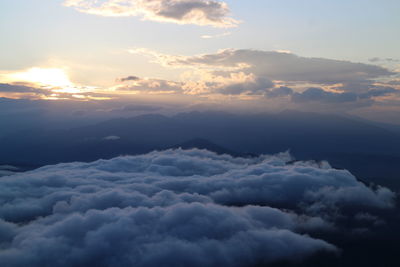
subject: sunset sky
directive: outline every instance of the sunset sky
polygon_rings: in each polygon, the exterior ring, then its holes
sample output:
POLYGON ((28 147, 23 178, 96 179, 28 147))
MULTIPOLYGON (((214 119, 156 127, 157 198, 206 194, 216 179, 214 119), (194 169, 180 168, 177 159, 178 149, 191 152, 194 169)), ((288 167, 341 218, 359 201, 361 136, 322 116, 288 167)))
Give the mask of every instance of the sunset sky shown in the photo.
POLYGON ((396 0, 327 0, 285 0, 281 1, 263 0, 190 1, 181 0, 1 0, 0 5, 0 96, 8 98, 89 101, 159 101, 167 103, 184 103, 188 105, 222 105, 256 111, 291 109, 319 111, 346 112, 378 120, 394 122, 400 111, 400 2, 396 0))

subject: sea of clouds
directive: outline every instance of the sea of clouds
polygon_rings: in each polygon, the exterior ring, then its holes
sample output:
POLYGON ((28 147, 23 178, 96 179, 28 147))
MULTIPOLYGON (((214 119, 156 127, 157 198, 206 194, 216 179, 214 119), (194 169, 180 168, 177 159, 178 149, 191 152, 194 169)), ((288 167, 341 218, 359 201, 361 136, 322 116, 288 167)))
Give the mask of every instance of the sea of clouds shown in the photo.
POLYGON ((0 177, 0 262, 4 266, 251 266, 284 260, 297 261, 319 252, 340 253, 340 249, 326 241, 313 237, 314 233, 341 231, 342 227, 354 227, 350 231, 358 231, 356 224, 347 222, 367 221, 372 227, 384 223, 379 217, 380 211, 393 209, 395 194, 387 188, 376 186, 370 187, 359 181, 349 171, 333 169, 327 162, 297 162, 287 153, 249 158, 235 158, 228 155, 220 155, 204 150, 186 150, 176 149, 136 156, 125 156, 88 163, 70 163, 47 166, 33 171, 0 177))

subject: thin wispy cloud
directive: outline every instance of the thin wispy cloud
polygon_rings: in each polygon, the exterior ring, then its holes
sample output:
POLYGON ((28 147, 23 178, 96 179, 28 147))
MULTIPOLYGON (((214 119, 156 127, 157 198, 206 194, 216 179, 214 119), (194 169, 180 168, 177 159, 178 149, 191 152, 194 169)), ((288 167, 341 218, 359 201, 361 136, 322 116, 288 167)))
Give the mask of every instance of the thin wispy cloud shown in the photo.
POLYGON ((210 35, 201 35, 201 38, 204 39, 212 39, 224 37, 228 36, 232 34, 231 32, 225 32, 225 33, 210 35))

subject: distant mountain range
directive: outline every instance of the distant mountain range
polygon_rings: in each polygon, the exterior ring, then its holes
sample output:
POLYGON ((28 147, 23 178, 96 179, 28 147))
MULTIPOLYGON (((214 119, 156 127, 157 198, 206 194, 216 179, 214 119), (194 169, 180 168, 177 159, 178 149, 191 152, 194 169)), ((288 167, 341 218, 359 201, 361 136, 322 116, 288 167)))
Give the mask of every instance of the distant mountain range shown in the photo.
POLYGON ((348 169, 361 178, 388 183, 396 183, 400 176, 400 131, 396 131, 396 127, 334 115, 287 111, 275 114, 238 115, 220 112, 197 112, 183 113, 168 117, 158 114, 108 120, 97 124, 65 130, 42 131, 38 130, 23 131, 1 138, 0 164, 37 166, 72 161, 90 161, 102 158, 109 158, 121 155, 146 153, 153 150, 181 147, 186 149, 195 147, 236 156, 249 156, 264 153, 275 153, 289 150, 297 159, 329 160, 335 167, 348 169))

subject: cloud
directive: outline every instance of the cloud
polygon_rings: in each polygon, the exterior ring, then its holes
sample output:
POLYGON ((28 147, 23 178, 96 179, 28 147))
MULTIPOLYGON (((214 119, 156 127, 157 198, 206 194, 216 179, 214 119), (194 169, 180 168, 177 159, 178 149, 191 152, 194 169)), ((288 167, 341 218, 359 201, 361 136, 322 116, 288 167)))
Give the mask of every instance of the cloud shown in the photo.
POLYGON ((107 136, 102 139, 108 141, 114 141, 119 140, 122 138, 118 136, 110 135, 112 136, 107 136))
POLYGON ((274 86, 273 82, 268 79, 269 78, 258 77, 252 74, 247 74, 243 72, 221 73, 221 76, 217 73, 202 72, 198 72, 199 80, 195 81, 190 81, 183 82, 182 86, 184 94, 199 95, 210 95, 214 94, 227 95, 261 95, 274 86))
POLYGON ((400 60, 395 58, 385 58, 373 57, 375 58, 370 58, 369 61, 374 63, 379 62, 384 62, 395 63, 400 62, 400 60))
POLYGON ((0 165, 0 170, 4 170, 17 171, 19 170, 19 168, 11 165, 0 165))
POLYGON ((214 266, 221 264, 228 266, 245 266, 285 259, 297 260, 321 250, 335 251, 334 247, 323 241, 300 235, 286 229, 275 229, 274 226, 290 226, 291 218, 277 211, 266 208, 247 207, 238 212, 231 208, 195 203, 173 205, 167 208, 133 208, 98 210, 90 210, 82 214, 56 215, 51 218, 44 218, 15 230, 15 225, 3 223, 2 227, 8 235, 3 239, 10 240, 15 233, 13 245, 15 250, 1 250, 0 259, 8 266, 41 266, 45 265, 60 266, 161 266, 214 266), (263 213, 265 218, 257 218, 257 213, 263 213), (269 216, 273 219, 269 222, 265 219, 269 216))
POLYGON ((185 81, 179 82, 157 79, 152 79, 146 78, 142 79, 138 78, 132 82, 116 86, 115 89, 121 91, 131 91, 139 93, 162 94, 177 94, 200 95, 218 94, 227 95, 246 95, 263 94, 269 88, 273 87, 274 84, 268 79, 260 77, 257 77, 251 74, 248 75, 242 72, 237 72, 222 76, 209 73, 202 73, 201 79, 197 81, 185 81))
POLYGON ((381 59, 377 57, 373 57, 375 58, 370 58, 369 61, 374 63, 377 62, 381 61, 381 59))
POLYGON ((368 100, 373 102, 373 98, 385 96, 392 94, 399 94, 400 91, 390 87, 381 87, 377 86, 364 92, 359 93, 351 92, 338 92, 326 91, 321 88, 309 88, 304 91, 300 93, 295 92, 291 94, 292 98, 292 101, 299 103, 308 102, 318 102, 330 104, 336 104, 356 102, 368 100))
POLYGON ((232 34, 231 32, 226 32, 224 33, 212 35, 202 35, 201 38, 204 39, 211 39, 223 37, 228 36, 232 34))
POLYGON ((272 80, 291 82, 304 82, 330 85, 334 84, 366 81, 396 74, 380 66, 367 64, 321 58, 311 58, 303 57, 290 53, 271 51, 225 49, 213 54, 209 54, 194 56, 180 56, 164 55, 159 53, 143 50, 142 51, 136 50, 135 51, 150 55, 156 58, 157 62, 165 66, 172 67, 192 67, 196 68, 200 67, 209 68, 226 68, 231 69, 235 67, 246 73, 251 73, 257 76, 266 77, 272 80))
POLYGON ((3 83, 0 83, 0 92, 15 93, 43 93, 46 91, 40 89, 27 86, 23 85, 15 85, 3 83))
POLYGON ((0 261, 7 266, 78 266, 161 266, 245 266, 263 264, 279 260, 298 260, 320 251, 338 251, 335 247, 324 241, 304 234, 316 231, 333 231, 340 212, 346 217, 346 210, 356 207, 357 212, 377 217, 380 210, 393 208, 394 193, 385 188, 370 189, 347 171, 332 169, 327 163, 305 162, 293 162, 289 153, 251 158, 235 158, 198 149, 184 151, 179 149, 156 152, 138 156, 126 156, 89 163, 70 163, 44 167, 33 171, 0 178, 0 261))
POLYGON ((314 101, 326 103, 335 103, 354 102, 358 100, 357 94, 353 93, 340 93, 324 91, 323 89, 319 88, 310 88, 301 93, 294 93, 292 96, 292 100, 295 102, 305 102, 314 101))
POLYGON ((112 109, 111 112, 149 112, 153 112, 158 111, 163 109, 163 107, 157 106, 148 105, 134 104, 130 104, 122 107, 112 109))
POLYGON ((182 93, 182 83, 173 81, 164 80, 160 79, 139 78, 132 80, 125 80, 124 82, 130 81, 129 83, 125 83, 118 86, 114 88, 119 91, 127 91, 140 93, 161 94, 173 94, 182 93))
POLYGON ((281 87, 273 88, 270 90, 266 92, 266 96, 270 98, 283 97, 292 95, 294 91, 291 88, 282 86, 281 87))
POLYGON ((387 82, 389 85, 398 86, 400 85, 400 79, 395 79, 387 82))
POLYGON ((136 76, 128 76, 126 77, 125 77, 117 79, 118 82, 123 82, 132 81, 139 80, 140 78, 136 76))
POLYGON ((50 97, 53 93, 50 88, 48 88, 33 84, 22 81, 18 82, 6 83, 0 83, 0 95, 6 97, 18 98, 33 99, 46 98, 50 97))
POLYGON ((230 95, 242 100, 261 99, 275 101, 280 101, 282 105, 291 105, 295 106, 309 102, 315 102, 318 106, 313 107, 318 109, 328 105, 332 109, 340 109, 345 108, 349 110, 362 107, 375 105, 379 99, 380 104, 388 103, 389 99, 393 99, 400 91, 395 85, 384 81, 396 73, 383 67, 370 64, 355 63, 349 61, 302 57, 286 51, 270 51, 225 49, 213 54, 207 54, 192 56, 173 55, 160 53, 152 50, 136 48, 129 50, 130 53, 144 55, 150 57, 153 63, 157 63, 167 68, 183 69, 180 93, 185 94, 208 96, 221 95, 230 95))
POLYGON ((164 22, 170 22, 180 24, 192 24, 204 26, 225 27, 235 27, 240 22, 228 16, 230 12, 227 3, 213 0, 105 0, 101 1, 79 0, 66 0, 64 3, 65 6, 74 8, 81 12, 104 16, 140 16, 145 20, 164 22))
MULTIPOLYGON (((258 77, 253 76, 255 75, 247 75, 240 73, 242 75, 247 78, 228 84, 220 86, 220 88, 217 88, 216 92, 223 94, 234 95, 246 94, 248 95, 257 94, 261 94, 265 93, 266 89, 270 88, 274 86, 273 82, 266 78, 258 77)), ((234 77, 233 75, 230 77, 234 77)))
POLYGON ((65 70, 61 68, 53 68, 33 67, 28 69, 17 71, 4 71, 0 72, 0 92, 4 96, 15 98, 43 99, 60 100, 72 99, 79 100, 99 100, 110 99, 109 95, 96 93, 95 91, 100 89, 92 86, 84 86, 73 83, 65 70))
POLYGON ((0 165, 0 177, 5 176, 11 175, 20 170, 19 169, 19 168, 14 166, 8 165, 0 165))
POLYGON ((253 95, 272 99, 277 98, 290 97, 286 99, 295 104, 310 102, 333 105, 338 105, 345 104, 351 107, 370 105, 374 104, 376 98, 400 94, 400 90, 394 88, 389 86, 381 86, 370 83, 355 83, 345 84, 327 89, 316 87, 310 87, 300 92, 296 92, 295 89, 285 86, 277 86, 270 79, 252 74, 247 74, 244 72, 230 72, 218 71, 210 72, 194 71, 199 77, 197 81, 191 81, 175 82, 166 80, 152 79, 134 79, 133 82, 125 82, 121 85, 117 85, 116 89, 122 91, 133 91, 139 93, 162 94, 214 95, 213 94, 236 96, 249 96, 253 95))
POLYGON ((61 87, 45 86, 43 85, 31 83, 24 81, 16 81, 11 83, 0 83, 0 95, 7 97, 21 99, 29 99, 36 100, 40 99, 55 100, 76 100, 80 101, 93 100, 104 100, 112 98, 116 96, 109 93, 98 93, 94 92, 96 88, 83 86, 61 87))

